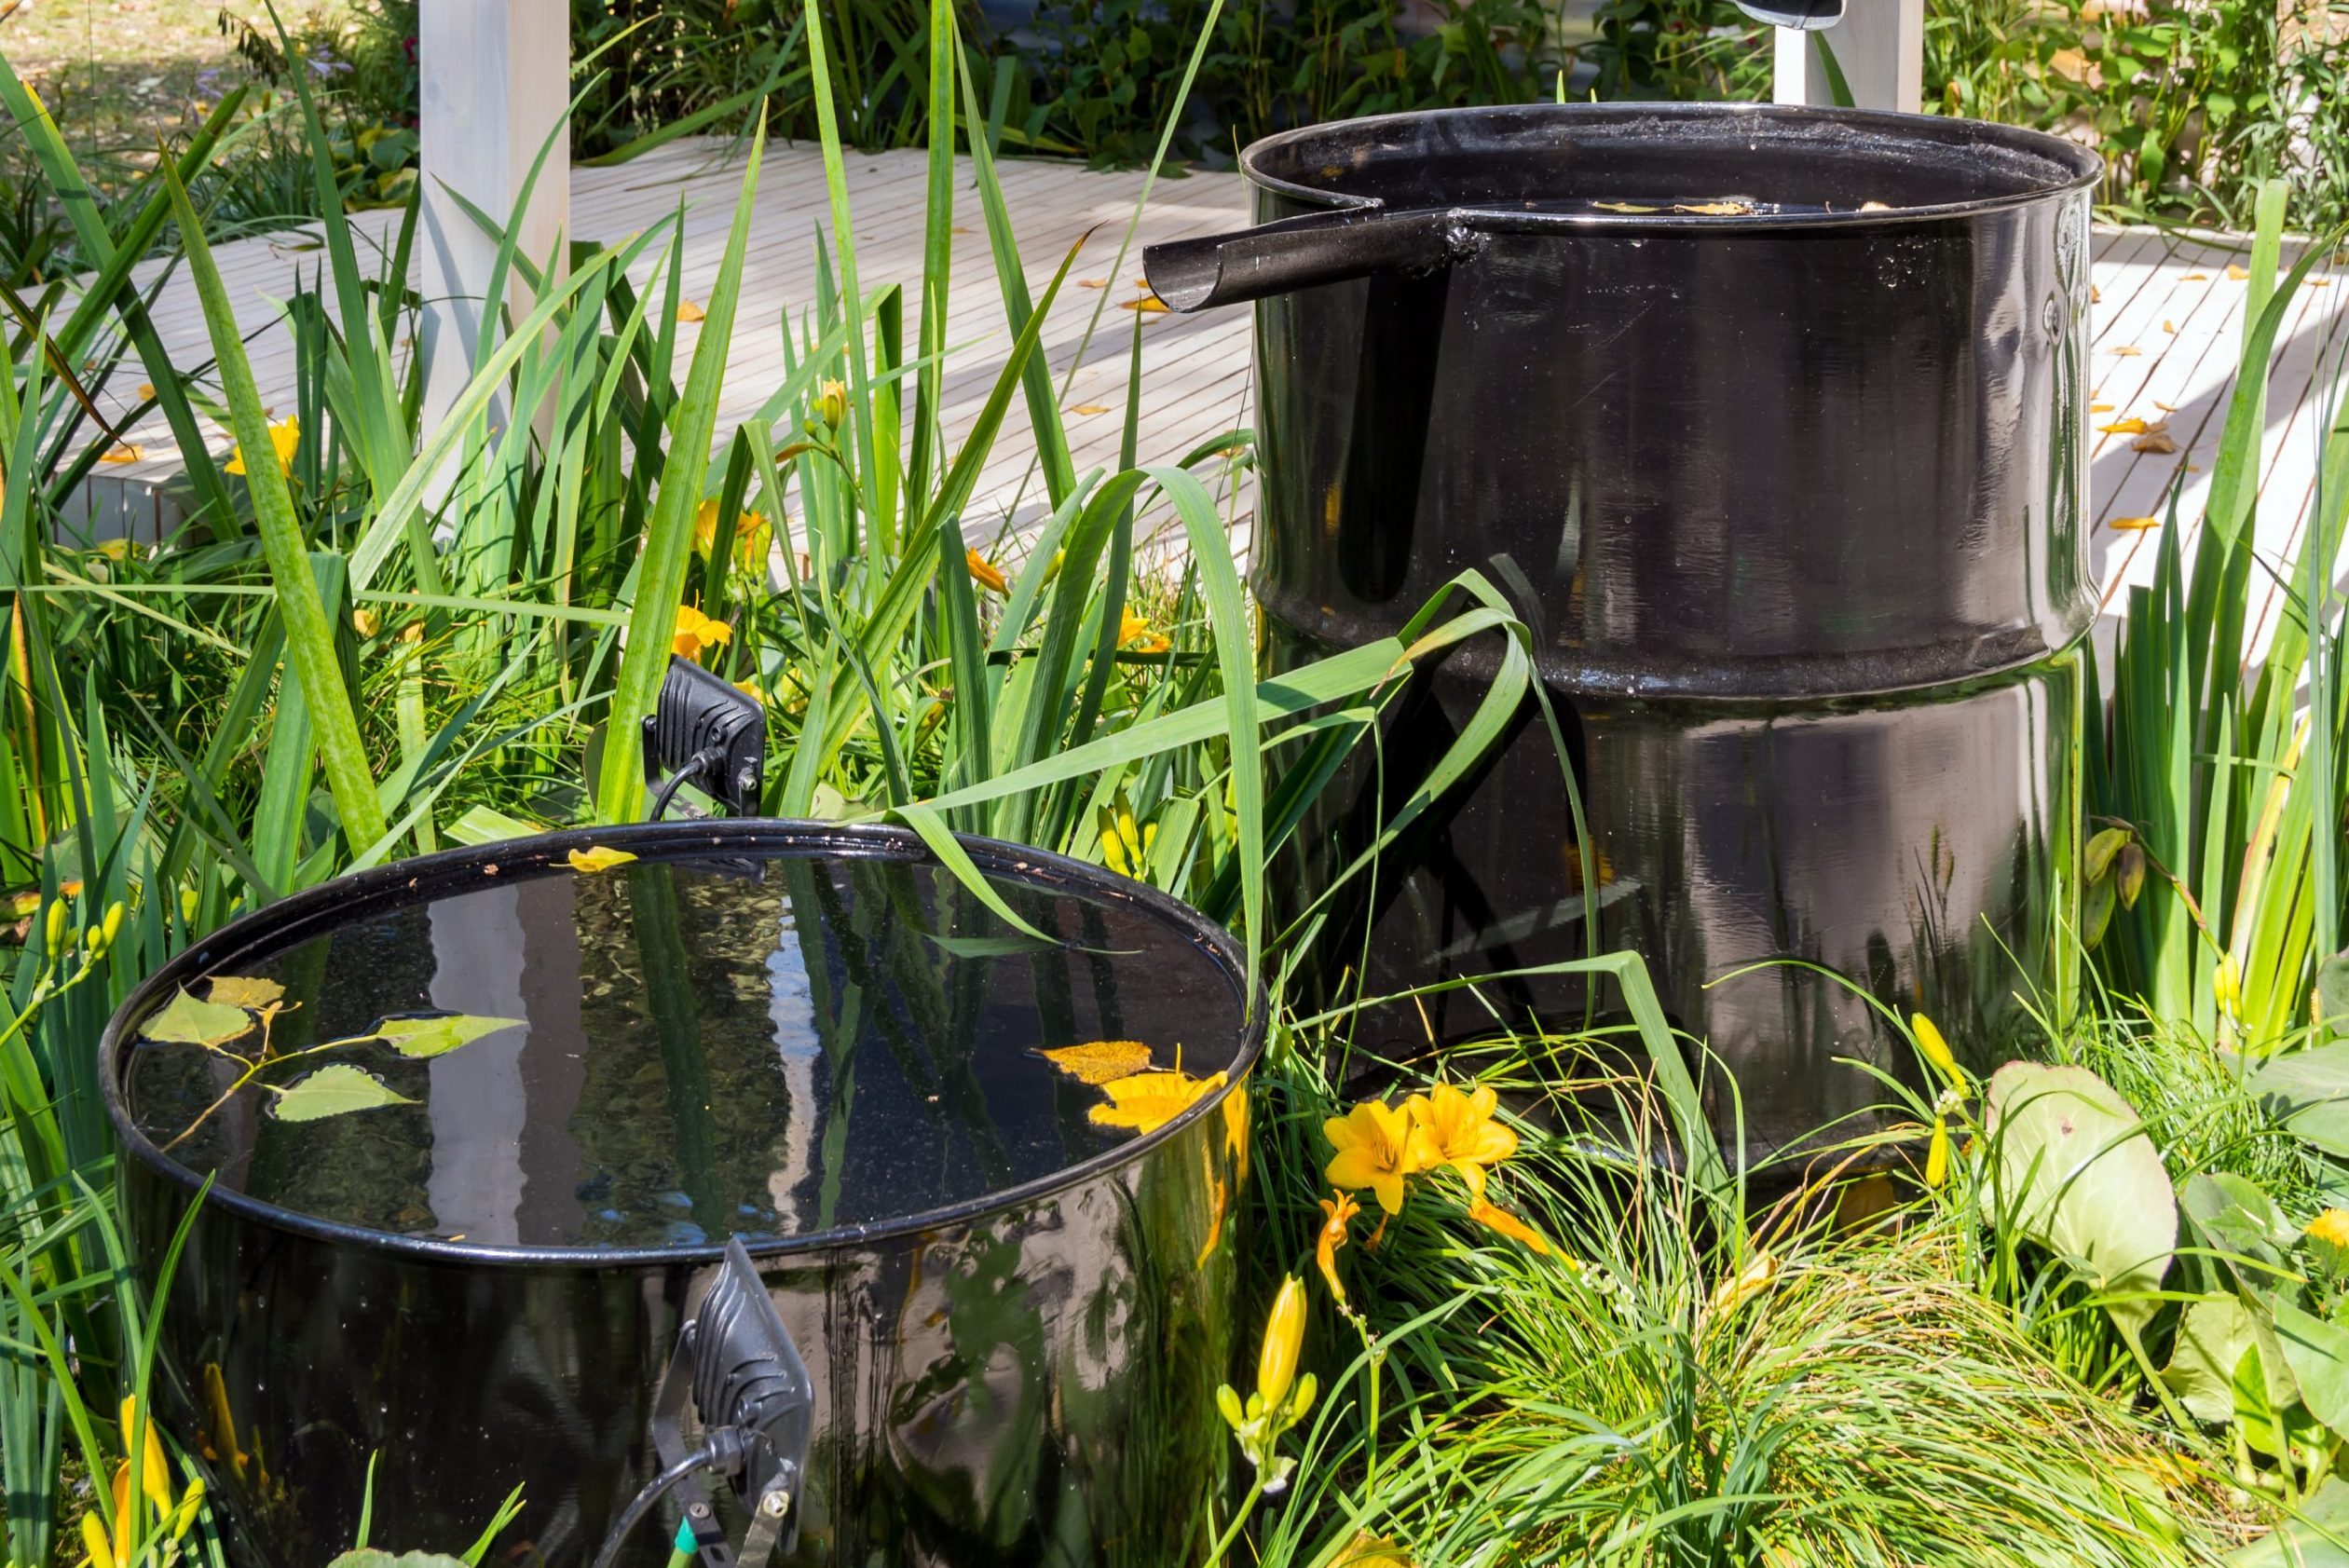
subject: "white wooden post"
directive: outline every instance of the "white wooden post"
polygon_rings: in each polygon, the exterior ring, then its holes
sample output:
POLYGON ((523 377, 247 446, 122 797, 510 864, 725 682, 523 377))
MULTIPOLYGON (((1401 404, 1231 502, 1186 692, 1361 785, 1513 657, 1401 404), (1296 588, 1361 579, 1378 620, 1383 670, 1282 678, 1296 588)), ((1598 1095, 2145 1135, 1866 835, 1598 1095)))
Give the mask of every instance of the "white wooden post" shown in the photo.
MULTIPOLYGON (((450 195, 457 192, 500 224, 510 220, 534 159, 552 135, 555 139, 521 225, 519 244, 535 264, 543 264, 559 233, 567 235, 569 172, 567 137, 553 135, 568 102, 568 0, 420 0, 418 31, 420 122, 422 342, 425 372, 421 423, 426 433, 437 426, 466 384, 483 334, 482 307, 498 246, 450 195)), ((509 307, 526 311, 530 296, 515 277, 506 284, 509 307)))
POLYGON ((1781 27, 1775 36, 1775 101, 1779 103, 1829 105, 1836 101, 1814 38, 1824 37, 1846 81, 1855 108, 1919 112, 1923 89, 1924 0, 1850 0, 1842 21, 1817 34, 1781 27))

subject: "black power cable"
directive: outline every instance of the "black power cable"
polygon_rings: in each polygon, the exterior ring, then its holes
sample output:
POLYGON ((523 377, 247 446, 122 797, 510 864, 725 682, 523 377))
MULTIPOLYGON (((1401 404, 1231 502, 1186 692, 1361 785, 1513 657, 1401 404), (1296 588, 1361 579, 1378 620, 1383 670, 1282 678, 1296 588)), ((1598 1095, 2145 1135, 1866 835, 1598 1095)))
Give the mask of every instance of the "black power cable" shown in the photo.
POLYGON ((639 1491, 611 1525, 592 1568, 613 1568, 628 1537, 640 1526, 663 1496, 704 1467, 728 1475, 742 1466, 742 1447, 739 1436, 730 1430, 715 1431, 699 1449, 665 1469, 639 1491))

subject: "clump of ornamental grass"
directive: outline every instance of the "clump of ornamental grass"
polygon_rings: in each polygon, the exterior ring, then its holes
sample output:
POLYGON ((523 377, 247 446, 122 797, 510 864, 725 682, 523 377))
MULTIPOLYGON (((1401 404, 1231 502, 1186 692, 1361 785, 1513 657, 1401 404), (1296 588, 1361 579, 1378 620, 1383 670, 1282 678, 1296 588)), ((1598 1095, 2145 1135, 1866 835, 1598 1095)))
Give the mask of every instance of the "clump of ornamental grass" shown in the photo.
MULTIPOLYGON (((1741 1189, 1705 1186, 1664 1159, 1674 1117, 1646 1080, 1577 1071, 1576 1043, 1525 1039, 1448 1057, 1434 1070, 1460 1090, 1495 1086, 1517 1146, 1468 1184, 1439 1173, 1413 1185, 1374 1236, 1357 1224, 1334 1260, 1344 1300, 1324 1285, 1303 1354, 1324 1389, 1312 1419, 1298 1427, 1291 1485, 1255 1520, 1253 1561, 1264 1562, 1718 1564, 2153 1565, 2215 1563, 2244 1530, 2209 1471, 2153 1414, 2083 1388, 1966 1278, 1957 1217, 1900 1207, 1859 1229, 1833 1222, 1845 1182, 1832 1177, 1776 1207, 1748 1213, 1741 1189), (1538 1246, 1471 1217, 1481 1203, 1519 1218, 1538 1246)), ((1258 1267, 1305 1275, 1322 1230, 1353 1198, 1328 1188, 1333 1146, 1322 1127, 1359 1102, 1323 1077, 1305 1041, 1264 1074, 1258 1267)), ((1383 1104, 1430 1092, 1425 1076, 1388 1086, 1383 1104)))

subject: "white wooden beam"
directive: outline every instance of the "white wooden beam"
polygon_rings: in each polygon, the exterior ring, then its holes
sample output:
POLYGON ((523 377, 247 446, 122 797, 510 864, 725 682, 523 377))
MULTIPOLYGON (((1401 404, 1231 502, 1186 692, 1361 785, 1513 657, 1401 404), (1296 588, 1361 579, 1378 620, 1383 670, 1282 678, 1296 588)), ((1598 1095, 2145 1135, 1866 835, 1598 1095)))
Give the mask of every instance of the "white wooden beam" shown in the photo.
MULTIPOLYGON (((543 264, 559 234, 567 234, 569 175, 567 135, 556 133, 568 102, 568 0, 420 0, 417 40, 420 117, 422 353, 425 360, 421 426, 429 433, 467 384, 483 335, 482 307, 498 247, 455 199, 452 191, 501 223, 511 219, 534 160, 552 137, 552 147, 521 224, 519 244, 534 263, 543 264)), ((512 306, 526 311, 530 295, 512 278, 505 296, 512 306)))
POLYGON ((1919 112, 1923 93, 1924 0, 1850 0, 1844 19, 1833 27, 1816 33, 1780 28, 1775 36, 1775 101, 1781 103, 1831 105, 1836 100, 1814 39, 1824 39, 1845 78, 1855 107, 1919 112))

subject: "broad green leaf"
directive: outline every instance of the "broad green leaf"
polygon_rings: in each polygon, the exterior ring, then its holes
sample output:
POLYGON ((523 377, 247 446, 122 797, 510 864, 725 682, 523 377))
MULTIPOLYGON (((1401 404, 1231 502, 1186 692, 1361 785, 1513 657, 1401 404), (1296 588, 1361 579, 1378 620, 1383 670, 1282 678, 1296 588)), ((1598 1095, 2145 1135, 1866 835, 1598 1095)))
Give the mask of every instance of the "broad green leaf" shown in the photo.
POLYGON ((282 1121, 304 1123, 356 1111, 414 1102, 372 1075, 354 1066, 336 1064, 320 1068, 280 1094, 272 1108, 275 1115, 282 1121))
POLYGON ((198 999, 183 989, 157 1014, 142 1026, 142 1035, 152 1041, 213 1046, 226 1043, 253 1029, 253 1020, 243 1007, 198 999))
MULTIPOLYGON (((2284 1269, 2300 1230, 2257 1182, 2234 1173, 2201 1173, 2190 1179, 2179 1193, 2180 1211, 2212 1250, 2284 1269)), ((2275 1275, 2237 1268, 2247 1285, 2265 1287, 2274 1282, 2275 1275)))
POLYGON ((2349 1568, 2349 1482, 2336 1477, 2329 1479, 2272 1534, 2233 1553, 2224 1560, 2233 1568, 2349 1568))
POLYGON ((2158 1152, 2128 1102, 2085 1068, 2014 1061, 1997 1071, 1987 1090, 1988 1129, 1997 1156, 1993 1201, 2023 1232, 2064 1259, 2103 1296, 2105 1308, 2124 1329, 2141 1329, 2161 1304, 2153 1296, 2170 1267, 2178 1222, 2175 1194, 2158 1152))
POLYGON ((2328 1152, 2349 1156, 2349 1042, 2280 1055, 2262 1062, 2248 1077, 2248 1085, 2273 1117, 2294 1135, 2328 1152))
POLYGON ((2234 1411, 2234 1374, 2255 1340, 2257 1316, 2236 1293, 2230 1292, 2192 1303, 2182 1317, 2169 1365, 2161 1371, 2163 1382, 2196 1419, 2216 1425, 2228 1422, 2234 1411))
POLYGON ((403 1057, 420 1059, 442 1056, 502 1029, 521 1026, 523 1019, 449 1013, 442 1016, 385 1018, 377 1027, 375 1036, 389 1043, 403 1057))
POLYGON ((2273 1305, 2274 1332, 2304 1401, 2312 1412, 2337 1435, 2349 1431, 2349 1330, 2278 1299, 2273 1305))
POLYGON ((260 1010, 280 1002, 284 994, 284 987, 277 981, 266 978, 216 975, 210 979, 207 994, 210 1002, 229 1007, 260 1010))
POLYGON ((2318 965, 2314 991, 2320 1022, 2329 1022, 2336 1030, 2349 1032, 2349 950, 2329 955, 2318 965))

